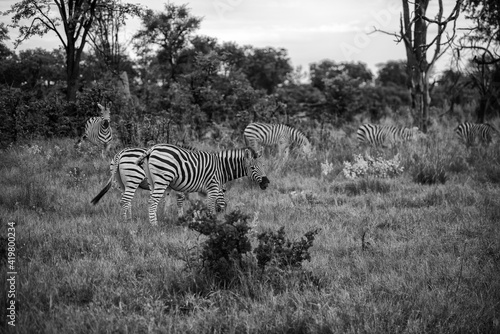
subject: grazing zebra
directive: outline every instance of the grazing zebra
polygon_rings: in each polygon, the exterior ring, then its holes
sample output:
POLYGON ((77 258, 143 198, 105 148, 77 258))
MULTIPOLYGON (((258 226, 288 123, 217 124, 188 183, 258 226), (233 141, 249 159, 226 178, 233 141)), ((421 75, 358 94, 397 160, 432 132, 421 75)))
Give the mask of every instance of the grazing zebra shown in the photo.
POLYGON ((110 110, 108 106, 104 107, 98 103, 97 106, 99 107, 102 116, 90 118, 85 124, 85 128, 83 136, 79 138, 78 142, 75 145, 75 147, 80 145, 82 141, 86 139, 97 145, 100 143, 104 144, 104 149, 102 155, 104 158, 104 151, 108 152, 112 138, 112 134, 110 124, 110 110))
POLYGON ((228 150, 211 153, 202 151, 190 151, 177 146, 166 144, 159 144, 152 147, 139 157, 136 162, 140 166, 144 161, 144 166, 150 187, 149 212, 149 217, 151 225, 157 225, 157 217, 156 212, 158 203, 168 186, 175 191, 186 192, 198 192, 207 195, 208 206, 211 212, 215 212, 216 199, 221 190, 223 185, 229 181, 247 176, 259 184, 261 189, 266 189, 270 181, 265 175, 254 151, 250 148, 234 150, 228 150))
POLYGON ((278 147, 280 154, 284 152, 286 158, 288 155, 289 149, 292 144, 298 144, 306 155, 310 155, 312 151, 312 147, 306 136, 300 131, 294 128, 281 124, 250 123, 244 130, 245 144, 255 150, 261 157, 263 148, 259 149, 259 144, 265 146, 278 145, 278 147))
MULTIPOLYGON (((95 206, 103 196, 108 192, 112 185, 113 179, 115 180, 122 192, 120 203, 122 210, 122 216, 125 220, 132 217, 131 210, 131 202, 138 187, 149 191, 149 186, 145 172, 142 168, 135 163, 139 157, 143 155, 147 150, 144 148, 125 148, 116 154, 111 161, 110 166, 111 176, 103 189, 91 201, 95 206)), ((221 192, 217 195, 216 202, 216 208, 221 211, 225 209, 226 204, 224 199, 225 185, 221 192)), ((183 213, 183 203, 188 194, 177 193, 177 205, 180 215, 183 213)))
POLYGON ((357 133, 357 139, 359 144, 366 143, 376 146, 387 147, 387 141, 394 146, 398 142, 408 141, 417 139, 417 136, 420 132, 418 127, 409 128, 384 125, 363 124, 358 128, 357 133))
POLYGON ((498 132, 492 125, 488 124, 478 124, 465 122, 458 125, 455 129, 455 131, 458 136, 460 140, 462 140, 467 147, 474 145, 476 142, 476 140, 483 144, 489 145, 492 141, 492 137, 494 134, 498 134, 498 132))

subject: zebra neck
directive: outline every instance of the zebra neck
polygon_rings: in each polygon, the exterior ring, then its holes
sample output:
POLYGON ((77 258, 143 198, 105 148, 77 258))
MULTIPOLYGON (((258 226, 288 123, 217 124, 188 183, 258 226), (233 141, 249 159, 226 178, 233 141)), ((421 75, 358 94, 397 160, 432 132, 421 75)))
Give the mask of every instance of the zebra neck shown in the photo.
POLYGON ((220 159, 221 167, 222 165, 220 179, 223 185, 224 184, 235 179, 241 178, 247 176, 246 167, 245 169, 244 160, 242 154, 237 154, 241 152, 235 151, 223 151, 218 154, 220 159))

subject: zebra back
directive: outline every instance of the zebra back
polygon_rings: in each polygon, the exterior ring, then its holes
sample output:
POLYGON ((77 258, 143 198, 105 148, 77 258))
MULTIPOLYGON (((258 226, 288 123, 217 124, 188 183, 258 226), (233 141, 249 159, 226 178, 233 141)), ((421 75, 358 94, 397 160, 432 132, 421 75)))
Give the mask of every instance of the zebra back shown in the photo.
POLYGON ((399 142, 407 141, 417 139, 418 127, 409 128, 403 127, 402 128, 394 126, 386 125, 362 124, 357 131, 357 139, 359 144, 366 143, 376 146, 384 146, 388 141, 392 144, 399 142))
POLYGON ((278 145, 282 144, 288 146, 292 144, 297 144, 303 149, 304 153, 308 154, 311 152, 312 148, 310 143, 306 136, 300 131, 292 127, 282 124, 271 124, 255 122, 248 124, 244 131, 244 136, 246 144, 257 152, 259 152, 258 145, 259 143, 265 146, 278 145))

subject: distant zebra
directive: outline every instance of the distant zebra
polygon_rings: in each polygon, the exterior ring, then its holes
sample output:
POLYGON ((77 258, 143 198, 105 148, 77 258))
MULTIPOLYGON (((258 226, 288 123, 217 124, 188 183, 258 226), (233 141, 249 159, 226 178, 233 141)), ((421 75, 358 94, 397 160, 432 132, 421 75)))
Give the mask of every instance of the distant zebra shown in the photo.
POLYGON ((260 157, 262 154, 262 148, 259 149, 259 144, 262 146, 267 146, 278 145, 279 153, 284 154, 286 158, 292 144, 298 144, 306 155, 311 155, 312 147, 306 136, 300 131, 294 128, 281 124, 251 123, 244 129, 245 144, 255 150, 260 157))
POLYGON ((401 142, 408 141, 417 139, 417 136, 420 132, 418 127, 408 128, 404 127, 400 127, 385 125, 363 124, 358 128, 357 133, 357 139, 359 144, 366 143, 376 146, 387 147, 387 143, 390 143, 393 147, 396 143, 401 142))
MULTIPOLYGON (((147 150, 144 148, 125 148, 116 154, 111 161, 110 166, 111 176, 103 189, 91 201, 95 206, 103 196, 108 192, 112 185, 113 179, 115 180, 122 193, 120 203, 122 210, 122 216, 125 220, 132 217, 131 208, 131 202, 138 187, 149 191, 149 185, 147 180, 145 171, 135 163, 147 150)), ((224 185, 216 199, 216 210, 224 210, 226 204, 224 198, 225 187, 224 185)), ((183 203, 188 194, 177 193, 177 206, 179 211, 179 215, 183 215, 183 203)))
POLYGON ((489 145, 492 141, 493 134, 498 134, 498 132, 492 125, 488 124, 480 124, 464 122, 458 125, 455 129, 455 131, 459 138, 468 147, 474 145, 476 142, 476 140, 483 144, 489 145))
POLYGON ((98 103, 97 106, 99 107, 102 116, 94 117, 90 118, 85 124, 85 128, 83 136, 79 138, 78 142, 75 145, 75 147, 80 145, 82 141, 86 139, 97 145, 101 143, 104 144, 104 149, 102 155, 104 158, 104 151, 108 152, 112 138, 112 133, 110 125, 110 110, 108 106, 104 107, 98 103))
POLYGON ((261 189, 266 189, 270 181, 263 171, 254 151, 250 148, 215 152, 213 153, 201 151, 190 151, 177 146, 166 144, 158 144, 149 149, 137 159, 136 164, 143 164, 151 189, 149 203, 149 217, 151 225, 157 225, 157 217, 156 212, 158 203, 169 186, 173 190, 186 193, 197 192, 207 195, 208 206, 211 212, 215 212, 216 199, 221 190, 223 185, 229 181, 247 176, 259 184, 261 189))

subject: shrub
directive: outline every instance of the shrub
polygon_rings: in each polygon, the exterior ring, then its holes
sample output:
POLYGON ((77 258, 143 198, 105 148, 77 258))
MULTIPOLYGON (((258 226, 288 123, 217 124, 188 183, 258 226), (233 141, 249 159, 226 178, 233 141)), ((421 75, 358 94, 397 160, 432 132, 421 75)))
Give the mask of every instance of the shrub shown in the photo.
POLYGON ((237 211, 232 212, 226 215, 224 224, 217 221, 216 216, 211 214, 207 208, 198 200, 181 220, 182 224, 187 222, 189 228, 194 230, 208 237, 203 243, 200 255, 203 264, 203 268, 224 282, 230 281, 236 275, 238 267, 241 267, 243 255, 251 250, 251 245, 247 234, 250 229, 248 224, 249 216, 237 211))
POLYGON ((283 227, 276 232, 264 232, 257 235, 259 243, 252 253, 252 246, 249 238, 251 227, 249 223, 250 217, 238 210, 225 215, 225 222, 218 221, 216 216, 212 215, 202 202, 196 201, 181 220, 181 223, 186 224, 192 229, 208 237, 201 246, 199 254, 202 271, 223 284, 230 282, 237 278, 242 278, 241 273, 250 273, 255 266, 255 259, 264 274, 265 268, 281 270, 286 268, 299 269, 303 261, 312 259, 309 250, 313 243, 315 236, 319 231, 318 229, 307 232, 301 240, 291 241, 287 238, 283 227))
POLYGON ((286 238, 284 228, 283 226, 276 232, 266 232, 260 233, 257 237, 259 244, 254 250, 258 263, 259 267, 263 268, 271 262, 280 268, 291 267, 295 268, 300 267, 303 261, 311 259, 309 248, 312 247, 315 236, 319 231, 319 229, 308 231, 300 241, 291 241, 286 238))
POLYGON ((399 176, 403 171, 398 154, 392 159, 386 160, 381 157, 373 158, 369 155, 363 156, 360 154, 354 156, 355 163, 346 162, 345 160, 343 172, 346 177, 350 179, 354 179, 359 177, 372 176, 382 178, 389 178, 399 176))

